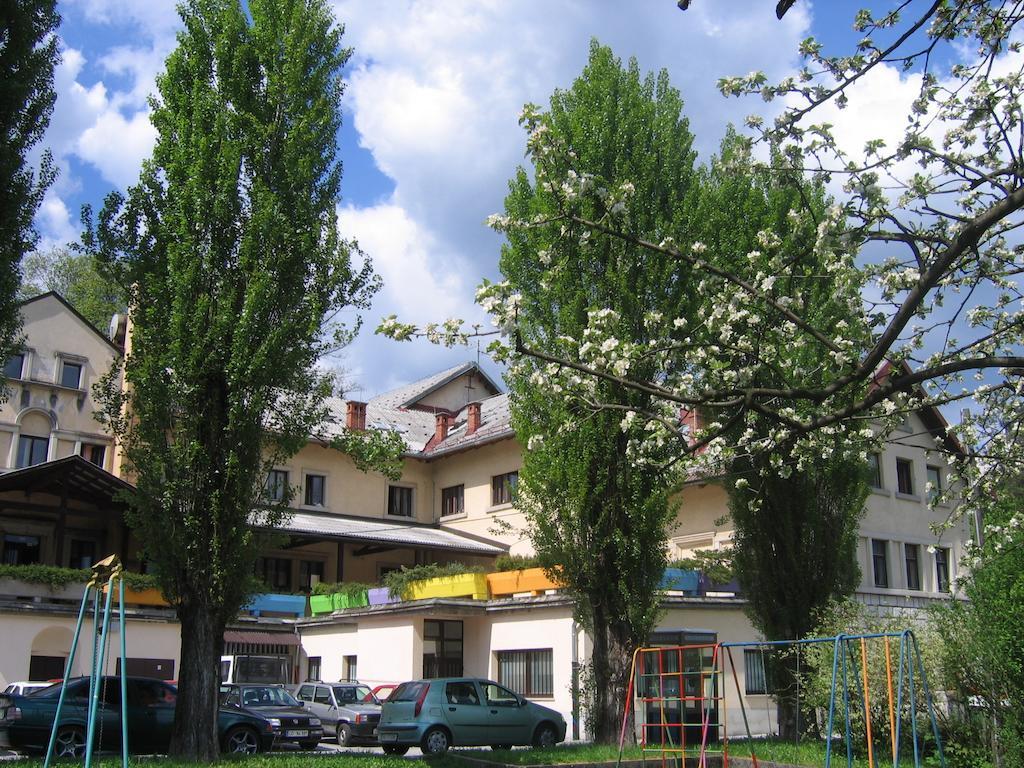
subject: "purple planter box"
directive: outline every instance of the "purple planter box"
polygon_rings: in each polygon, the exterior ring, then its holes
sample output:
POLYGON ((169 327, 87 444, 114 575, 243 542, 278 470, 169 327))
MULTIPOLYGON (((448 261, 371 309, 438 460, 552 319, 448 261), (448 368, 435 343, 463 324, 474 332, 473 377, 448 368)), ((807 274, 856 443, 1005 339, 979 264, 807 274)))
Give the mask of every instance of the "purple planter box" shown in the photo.
POLYGON ((369 605, 380 605, 400 602, 399 599, 391 596, 390 591, 387 587, 368 589, 367 594, 369 605))

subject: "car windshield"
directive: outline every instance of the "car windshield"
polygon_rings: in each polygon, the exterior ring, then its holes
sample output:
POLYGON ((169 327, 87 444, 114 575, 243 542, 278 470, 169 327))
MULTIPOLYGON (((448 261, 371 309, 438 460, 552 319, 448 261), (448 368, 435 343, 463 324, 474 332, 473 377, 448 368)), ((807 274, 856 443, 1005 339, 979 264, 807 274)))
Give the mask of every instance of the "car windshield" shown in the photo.
POLYGON ((287 706, 298 706, 298 702, 288 693, 283 688, 271 686, 248 686, 241 689, 242 699, 242 705, 248 707, 287 706))
POLYGON ((334 686, 334 695, 335 699, 338 704, 354 703, 379 703, 367 686, 359 685, 361 686, 334 686))

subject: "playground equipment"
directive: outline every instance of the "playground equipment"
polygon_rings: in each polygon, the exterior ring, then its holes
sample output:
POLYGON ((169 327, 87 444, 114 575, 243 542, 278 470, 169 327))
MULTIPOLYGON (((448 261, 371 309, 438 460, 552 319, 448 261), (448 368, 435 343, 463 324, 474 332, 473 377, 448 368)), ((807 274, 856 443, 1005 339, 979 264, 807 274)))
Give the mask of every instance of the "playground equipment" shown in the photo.
POLYGON ((90 768, 94 751, 102 739, 102 728, 97 739, 96 731, 109 638, 112 599, 115 583, 118 589, 120 651, 120 709, 122 768, 128 768, 127 697, 125 670, 127 665, 126 654, 124 596, 124 580, 122 564, 116 555, 112 555, 92 566, 92 576, 85 589, 61 687, 43 768, 50 768, 65 701, 66 686, 71 676, 79 640, 91 593, 93 607, 92 658, 88 703, 85 754, 85 768, 90 768), (105 598, 101 614, 100 601, 104 594, 105 598))
MULTIPOLYGON (((833 742, 840 741, 845 748, 847 768, 853 767, 855 744, 862 738, 866 746, 868 765, 921 766, 925 735, 917 720, 927 714, 940 766, 946 767, 933 701, 917 641, 911 630, 889 633, 857 634, 789 641, 755 641, 637 649, 633 657, 620 736, 619 762, 622 758, 631 711, 634 718, 634 732, 646 763, 649 754, 665 768, 670 761, 674 768, 709 768, 709 756, 716 765, 729 766, 725 670, 725 662, 729 665, 753 767, 759 764, 750 725, 750 711, 733 656, 733 649, 760 651, 765 695, 770 693, 763 655, 767 649, 796 653, 795 710, 801 712, 801 655, 814 646, 832 647, 831 680, 825 736, 825 768, 832 768, 833 742), (872 694, 870 668, 884 658, 885 688, 872 694), (875 748, 872 727, 888 725, 888 750, 875 748), (882 716, 872 712, 871 701, 885 702, 882 716), (856 733, 855 721, 863 716, 863 733, 856 733)), ((770 731, 771 695, 765 696, 770 731)))

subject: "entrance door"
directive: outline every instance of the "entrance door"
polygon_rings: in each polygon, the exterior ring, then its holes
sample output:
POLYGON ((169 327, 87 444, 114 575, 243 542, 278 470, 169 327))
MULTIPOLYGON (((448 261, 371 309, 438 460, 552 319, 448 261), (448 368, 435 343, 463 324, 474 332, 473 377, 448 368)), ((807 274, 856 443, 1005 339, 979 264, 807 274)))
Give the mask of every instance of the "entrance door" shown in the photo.
POLYGON ((30 658, 29 675, 28 680, 42 682, 52 680, 58 680, 64 677, 66 661, 65 657, 53 656, 32 655, 30 658))

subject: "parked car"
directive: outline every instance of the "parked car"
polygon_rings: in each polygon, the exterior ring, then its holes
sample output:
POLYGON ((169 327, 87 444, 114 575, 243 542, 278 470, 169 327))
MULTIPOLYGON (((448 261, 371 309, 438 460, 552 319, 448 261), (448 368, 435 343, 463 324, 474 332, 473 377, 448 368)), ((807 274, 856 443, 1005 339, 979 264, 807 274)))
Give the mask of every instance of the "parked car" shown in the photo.
POLYGON ((324 735, 321 720, 306 709, 282 687, 277 685, 254 685, 221 684, 221 707, 267 721, 275 736, 275 745, 288 744, 297 744, 305 749, 315 749, 324 735))
POLYGON ((325 732, 333 730, 340 746, 359 745, 374 745, 378 744, 377 729, 380 718, 381 706, 367 685, 354 682, 325 683, 317 681, 308 681, 295 687, 292 694, 323 721, 325 732))
POLYGON ((394 690, 398 688, 398 684, 393 684, 389 683, 379 685, 373 688, 371 692, 374 697, 377 701, 382 703, 388 699, 394 690))
POLYGON ((451 745, 479 746, 489 745, 495 748, 507 748, 513 745, 532 745, 536 747, 548 747, 565 740, 566 722, 559 712, 533 703, 493 681, 469 678, 443 678, 405 682, 383 703, 378 735, 383 750, 389 754, 403 754, 412 746, 419 746, 425 755, 444 754, 451 745))
POLYGON ((4 691, 5 694, 28 695, 49 687, 53 684, 49 682, 15 682, 9 684, 4 691))
MULTIPOLYGON (((148 678, 128 677, 126 681, 129 748, 133 753, 166 753, 170 740, 177 698, 177 688, 162 681, 148 678)), ((46 751, 55 716, 61 685, 55 684, 28 696, 13 694, 0 694, 0 730, 5 730, 12 748, 29 751, 46 751)), ((68 681, 54 750, 58 757, 82 758, 85 750, 89 687, 89 678, 76 678, 68 681)), ((222 750, 226 752, 252 753, 271 748, 277 735, 265 720, 240 712, 221 708, 217 719, 222 750)), ((121 750, 121 728, 120 713, 121 689, 119 677, 104 677, 101 682, 100 709, 96 734, 100 750, 121 750)))

